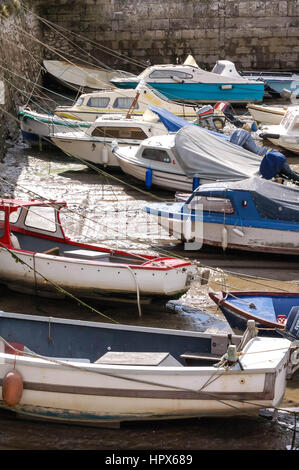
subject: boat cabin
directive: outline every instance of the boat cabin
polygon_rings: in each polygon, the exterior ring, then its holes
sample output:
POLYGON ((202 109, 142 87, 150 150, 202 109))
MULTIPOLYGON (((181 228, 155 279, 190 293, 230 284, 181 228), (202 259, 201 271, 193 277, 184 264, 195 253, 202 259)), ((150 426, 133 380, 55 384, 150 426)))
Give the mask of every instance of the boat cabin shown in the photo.
POLYGON ((0 199, 0 244, 9 248, 27 250, 31 251, 32 247, 29 247, 25 240, 29 239, 24 234, 38 237, 41 240, 43 240, 42 244, 46 244, 47 237, 58 240, 67 240, 60 222, 60 218, 59 213, 62 208, 66 206, 66 203, 62 203, 31 201, 27 202, 10 199, 0 199))

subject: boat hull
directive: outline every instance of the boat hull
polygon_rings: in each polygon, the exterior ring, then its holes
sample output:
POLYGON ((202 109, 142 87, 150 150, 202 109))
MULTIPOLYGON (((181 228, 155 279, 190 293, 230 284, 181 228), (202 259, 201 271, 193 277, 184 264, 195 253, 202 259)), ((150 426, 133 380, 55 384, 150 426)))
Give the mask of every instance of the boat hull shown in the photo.
POLYGON ((67 293, 87 299, 100 299, 104 296, 120 297, 130 295, 136 296, 139 291, 140 296, 147 297, 163 296, 167 297, 181 294, 189 288, 191 280, 188 269, 184 267, 168 270, 161 270, 149 267, 133 266, 108 262, 108 253, 106 262, 81 260, 64 256, 56 256, 39 253, 24 252, 16 250, 12 251, 21 262, 16 263, 8 250, 0 248, 0 283, 10 288, 11 290, 28 294, 34 294, 44 297, 67 297, 67 293))
MULTIPOLYGON (((239 369, 218 370, 212 367, 152 366, 108 366, 103 364, 68 362, 58 358, 51 360, 0 354, 0 385, 2 389, 5 375, 15 367, 23 378, 23 392, 20 403, 10 408, 1 399, 0 407, 11 409, 19 415, 43 420, 65 422, 71 424, 104 425, 129 421, 138 421, 174 419, 208 416, 229 416, 251 414, 257 414, 260 408, 277 406, 283 399, 285 388, 288 341, 282 339, 280 346, 285 348, 285 355, 280 354, 275 367, 264 368, 246 364, 243 371, 239 369)), ((257 354, 260 348, 257 341, 248 351, 257 354)), ((269 344, 268 349, 274 349, 269 344)))
POLYGON ((282 315, 287 319, 290 312, 293 307, 299 304, 299 293, 289 293, 261 291, 259 292, 225 292, 209 293, 210 298, 216 303, 225 317, 234 333, 242 335, 246 329, 248 320, 254 320, 257 328, 260 328, 259 335, 262 336, 281 337, 280 331, 284 329, 285 325, 277 320, 278 316, 282 315))
MULTIPOLYGON (((232 249, 249 251, 266 253, 287 254, 299 255, 299 247, 298 232, 287 230, 278 230, 240 225, 226 225, 192 220, 191 225, 191 236, 188 241, 195 241, 199 242, 203 245, 217 246, 226 249, 232 249), (226 245, 224 248, 224 239, 223 230, 224 226, 226 230, 225 236, 226 245)), ((178 219, 165 217, 158 215, 158 222, 169 234, 182 241, 187 241, 185 234, 187 233, 186 222, 178 219)))
MULTIPOLYGON (((92 141, 87 138, 75 138, 75 139, 54 135, 51 138, 54 144, 61 150, 68 155, 83 161, 91 162, 98 165, 119 168, 119 164, 115 156, 111 151, 111 144, 113 139, 106 138, 108 139, 97 140, 93 139, 92 141)), ((128 145, 127 141, 125 145, 128 145)))
POLYGON ((252 104, 254 105, 248 105, 247 107, 252 117, 256 122, 266 124, 276 125, 280 124, 280 123, 282 119, 285 114, 286 110, 282 108, 281 109, 272 107, 262 106, 256 105, 252 104))
MULTIPOLYGON (((246 83, 245 85, 239 84, 234 84, 230 85, 226 83, 221 84, 190 83, 178 84, 179 83, 146 82, 149 86, 156 90, 169 99, 193 102, 209 102, 228 101, 242 103, 240 102, 262 101, 264 94, 264 83, 250 84, 246 83)), ((131 80, 118 81, 113 78, 113 84, 120 88, 126 89, 129 88, 136 88, 138 82, 131 80)))

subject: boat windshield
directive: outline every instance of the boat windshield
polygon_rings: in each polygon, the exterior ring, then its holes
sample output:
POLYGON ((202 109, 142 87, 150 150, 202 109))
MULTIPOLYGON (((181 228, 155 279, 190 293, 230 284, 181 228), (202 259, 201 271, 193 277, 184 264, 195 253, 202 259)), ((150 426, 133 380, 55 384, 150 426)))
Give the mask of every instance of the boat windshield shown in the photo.
POLYGON ((292 122, 294 117, 294 113, 290 112, 286 112, 286 113, 281 121, 281 126, 285 128, 286 130, 289 127, 292 122))
POLYGON ((171 78, 174 76, 178 78, 185 79, 190 78, 188 79, 192 79, 194 77, 192 75, 185 72, 174 70, 169 69, 167 70, 156 70, 152 72, 149 76, 152 79, 160 79, 171 78))
POLYGON ((83 103, 84 99, 85 98, 81 97, 76 101, 75 106, 81 106, 83 103))
POLYGON ((208 212, 214 212, 232 214, 234 211, 234 209, 230 199, 222 198, 218 197, 198 196, 194 196, 192 200, 189 202, 188 207, 191 210, 198 210, 198 211, 202 210, 208 212))
MULTIPOLYGON (((120 109, 130 109, 134 100, 134 98, 124 97, 119 97, 117 98, 116 98, 113 104, 113 108, 120 109)), ((139 109, 139 106, 137 102, 134 109, 139 109)))
POLYGON ((25 219, 25 226, 30 229, 38 229, 43 231, 55 233, 56 231, 56 212, 54 207, 40 206, 31 206, 27 211, 25 219))

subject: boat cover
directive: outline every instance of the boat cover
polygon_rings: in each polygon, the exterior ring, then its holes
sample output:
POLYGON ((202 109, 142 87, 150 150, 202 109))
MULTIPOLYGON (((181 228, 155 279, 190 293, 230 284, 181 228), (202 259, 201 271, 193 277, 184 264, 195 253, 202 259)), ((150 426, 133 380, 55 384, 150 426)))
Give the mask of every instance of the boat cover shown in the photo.
POLYGON ((197 177, 214 180, 227 181, 234 181, 247 178, 259 174, 259 169, 261 162, 261 157, 220 137, 217 133, 212 133, 194 125, 182 127, 175 135, 175 142, 173 150, 176 156, 177 160, 185 174, 190 178, 197 177))
POLYGON ((299 222, 299 190, 293 187, 280 184, 258 177, 252 177, 240 181, 201 185, 197 191, 199 193, 208 191, 214 195, 216 194, 212 189, 224 191, 244 191, 249 192, 261 217, 292 222, 299 222))

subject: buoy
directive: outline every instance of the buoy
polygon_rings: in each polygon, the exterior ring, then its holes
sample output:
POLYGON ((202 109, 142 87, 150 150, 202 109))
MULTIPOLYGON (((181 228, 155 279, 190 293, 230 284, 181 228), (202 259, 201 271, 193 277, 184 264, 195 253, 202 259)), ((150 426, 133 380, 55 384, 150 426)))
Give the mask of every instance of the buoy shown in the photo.
POLYGON ((193 191, 195 191, 198 187, 200 183, 200 181, 199 177, 194 177, 193 180, 193 191))
POLYGON ((233 228, 233 232, 242 237, 245 235, 244 232, 243 233, 240 229, 236 228, 233 228))
POLYGON ((224 226, 222 230, 222 247, 224 251, 226 250, 228 243, 228 239, 227 230, 225 226, 224 226))
POLYGON ((106 146, 104 146, 102 150, 102 163, 105 165, 109 164, 108 163, 109 158, 108 155, 108 150, 106 146))
POLYGON ((145 182, 146 187, 149 188, 152 186, 152 171, 149 167, 146 171, 145 182))
POLYGON ((23 379, 21 374, 15 368, 6 374, 3 381, 2 390, 2 395, 3 399, 7 406, 11 407, 17 405, 20 401, 23 391, 23 379))
POLYGON ((191 219, 192 218, 188 217, 184 225, 184 237, 187 242, 191 239, 192 236, 191 231, 191 219))

